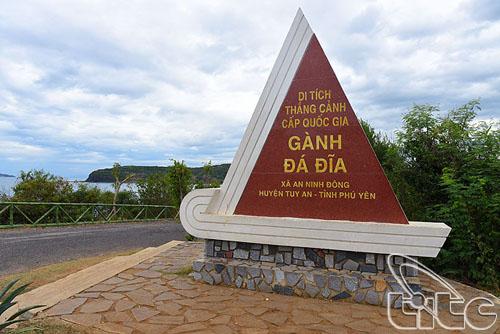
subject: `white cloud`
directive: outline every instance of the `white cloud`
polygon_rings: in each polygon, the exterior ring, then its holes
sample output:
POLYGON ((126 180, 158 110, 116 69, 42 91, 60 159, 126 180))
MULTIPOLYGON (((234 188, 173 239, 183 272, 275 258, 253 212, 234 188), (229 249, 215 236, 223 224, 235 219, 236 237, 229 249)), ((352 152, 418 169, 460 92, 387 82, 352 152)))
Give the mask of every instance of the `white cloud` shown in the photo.
POLYGON ((387 1, 311 2, 275 1, 271 2, 193 1, 188 2, 100 1, 46 1, 3 2, 0 7, 0 140, 53 152, 46 166, 61 169, 60 173, 82 173, 85 167, 105 166, 114 161, 164 163, 171 157, 198 164, 202 161, 230 161, 257 101, 297 7, 301 5, 326 52, 357 114, 378 128, 390 132, 400 126, 400 116, 414 103, 439 103, 444 107, 455 106, 477 97, 482 97, 483 107, 480 117, 486 119, 499 118, 500 95, 500 11, 484 12, 477 9, 490 4, 479 1, 425 1, 413 2, 387 1), (71 164, 81 165, 76 170, 71 164))

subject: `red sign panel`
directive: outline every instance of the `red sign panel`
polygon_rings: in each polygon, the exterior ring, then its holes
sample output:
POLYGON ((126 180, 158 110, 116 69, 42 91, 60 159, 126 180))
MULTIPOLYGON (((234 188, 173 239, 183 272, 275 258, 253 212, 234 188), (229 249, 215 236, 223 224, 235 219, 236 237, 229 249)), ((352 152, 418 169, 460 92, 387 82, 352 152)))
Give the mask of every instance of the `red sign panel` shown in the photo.
POLYGON ((280 217, 314 218, 318 219, 407 224, 407 219, 376 157, 330 64, 315 35, 313 35, 270 132, 235 210, 235 214, 246 215, 280 217))

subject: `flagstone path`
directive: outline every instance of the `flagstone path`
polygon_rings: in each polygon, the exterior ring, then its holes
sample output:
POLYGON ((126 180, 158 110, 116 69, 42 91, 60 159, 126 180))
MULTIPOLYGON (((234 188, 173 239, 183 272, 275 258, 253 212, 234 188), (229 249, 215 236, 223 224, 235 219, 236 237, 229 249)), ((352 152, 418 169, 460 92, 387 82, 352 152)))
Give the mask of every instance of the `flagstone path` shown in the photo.
MULTIPOLYGON (((65 321, 93 328, 96 333, 125 333, 129 334, 148 333, 156 334, 167 333, 356 333, 360 332, 377 333, 397 333, 387 319, 387 310, 381 307, 326 300, 312 299, 271 294, 220 286, 212 286, 196 282, 185 274, 186 268, 190 266, 193 260, 201 256, 203 243, 184 242, 80 293, 55 305, 41 314, 42 317, 57 317, 65 321)), ((459 284, 456 289, 467 296, 477 294, 477 290, 459 284)), ((405 318, 398 311, 394 317, 399 324, 410 323, 411 318, 405 318)), ((446 332, 439 328, 432 333, 446 332)), ((485 332, 494 333, 495 327, 485 332)))

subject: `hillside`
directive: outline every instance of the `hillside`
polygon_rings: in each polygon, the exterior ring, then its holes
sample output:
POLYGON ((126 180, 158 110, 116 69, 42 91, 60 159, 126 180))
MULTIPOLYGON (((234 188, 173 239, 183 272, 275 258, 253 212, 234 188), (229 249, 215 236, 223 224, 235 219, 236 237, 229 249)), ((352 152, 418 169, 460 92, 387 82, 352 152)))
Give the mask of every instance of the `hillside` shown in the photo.
POLYGON ((15 176, 7 174, 4 174, 0 173, 0 177, 15 177, 15 176))
MULTIPOLYGON (((134 174, 137 179, 143 179, 150 175, 158 173, 167 173, 170 167, 158 166, 121 166, 121 172, 122 178, 129 174, 134 174)), ((112 175, 111 168, 107 168, 103 169, 99 169, 91 172, 85 182, 106 183, 112 183, 114 180, 112 175)), ((213 177, 222 183, 223 180, 229 168, 230 164, 213 165, 213 177)), ((193 175, 197 180, 201 180, 203 177, 203 167, 190 167, 193 175)))

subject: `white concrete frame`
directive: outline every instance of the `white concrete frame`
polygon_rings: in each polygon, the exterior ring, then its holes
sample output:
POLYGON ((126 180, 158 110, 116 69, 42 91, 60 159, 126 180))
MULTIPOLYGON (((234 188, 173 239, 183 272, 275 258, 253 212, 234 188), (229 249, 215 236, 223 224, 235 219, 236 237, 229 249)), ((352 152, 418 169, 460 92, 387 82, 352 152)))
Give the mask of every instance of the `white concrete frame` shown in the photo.
POLYGON ((413 256, 436 257, 451 229, 443 223, 413 222, 406 224, 394 224, 374 222, 358 222, 334 220, 306 219, 286 217, 263 217, 234 215, 234 211, 242 194, 279 110, 308 45, 313 33, 301 10, 299 9, 285 40, 237 152, 221 188, 215 189, 201 189, 190 192, 183 200, 180 210, 181 222, 188 233, 200 238, 226 240, 255 243, 303 247, 319 248, 387 254, 398 253, 413 256))
POLYGON ((385 254, 398 253, 412 256, 435 257, 444 243, 451 229, 443 223, 413 222, 407 224, 394 224, 384 223, 292 218, 261 217, 238 215, 220 215, 207 212, 208 203, 222 190, 218 189, 199 189, 191 192, 184 198, 180 210, 180 216, 183 226, 188 233, 200 238, 226 240, 255 243, 303 247, 332 249, 385 254))

